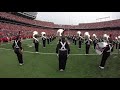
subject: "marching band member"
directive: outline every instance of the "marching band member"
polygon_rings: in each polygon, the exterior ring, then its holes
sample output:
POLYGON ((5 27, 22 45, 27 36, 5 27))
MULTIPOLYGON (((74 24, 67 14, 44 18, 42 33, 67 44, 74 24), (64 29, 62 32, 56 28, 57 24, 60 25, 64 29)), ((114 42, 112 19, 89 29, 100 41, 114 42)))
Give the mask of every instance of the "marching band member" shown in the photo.
POLYGON ((112 46, 113 46, 111 50, 112 53, 114 51, 115 43, 116 45, 115 40, 112 41, 112 46))
POLYGON ((43 44, 43 48, 47 47, 46 46, 46 38, 45 34, 43 34, 42 39, 43 44))
POLYGON ((85 42, 86 46, 86 54, 89 54, 89 50, 91 43, 91 39, 87 39, 85 42))
POLYGON ((23 50, 23 49, 21 45, 21 41, 19 35, 18 37, 17 35, 16 40, 14 40, 14 42, 12 46, 12 48, 13 48, 15 53, 17 56, 19 63, 19 65, 23 65, 24 64, 23 59, 23 52, 22 54, 23 50))
POLYGON ((109 44, 110 42, 112 45, 113 42, 112 35, 111 33, 108 37, 109 44))
POLYGON ((104 68, 106 61, 110 55, 112 47, 112 44, 110 43, 107 45, 106 46, 103 51, 102 54, 102 58, 99 68, 104 69, 104 68))
POLYGON ((118 36, 118 48, 120 52, 120 36, 118 36))
POLYGON ((83 38, 82 36, 79 36, 79 40, 78 38, 79 42, 79 48, 80 50, 81 46, 83 38))
POLYGON ((66 66, 67 58, 70 53, 70 49, 69 45, 63 36, 61 40, 57 45, 56 50, 57 55, 59 58, 59 69, 60 71, 64 71, 66 66))
POLYGON ((74 34, 72 38, 74 44, 75 39, 74 41, 74 39, 75 37, 74 34))
POLYGON ((52 42, 52 36, 50 34, 50 42, 52 42))
POLYGON ((115 42, 116 50, 118 47, 118 39, 119 38, 115 37, 115 42))
POLYGON ((74 39, 74 43, 76 46, 77 41, 77 37, 75 35, 74 39))
POLYGON ((111 33, 108 37, 108 42, 112 44, 112 47, 111 52, 113 52, 115 43, 114 42, 112 38, 112 34, 111 33))
POLYGON ((85 41, 86 47, 86 54, 89 54, 89 50, 92 40, 90 39, 90 35, 86 35, 87 37, 85 41))
POLYGON ((47 42, 49 45, 50 40, 49 36, 47 36, 47 42))
POLYGON ((94 34, 93 35, 93 40, 94 50, 96 46, 96 45, 98 42, 97 36, 94 34))
POLYGON ((39 51, 39 43, 38 36, 36 35, 33 36, 33 41, 35 48, 35 52, 38 53, 39 51))

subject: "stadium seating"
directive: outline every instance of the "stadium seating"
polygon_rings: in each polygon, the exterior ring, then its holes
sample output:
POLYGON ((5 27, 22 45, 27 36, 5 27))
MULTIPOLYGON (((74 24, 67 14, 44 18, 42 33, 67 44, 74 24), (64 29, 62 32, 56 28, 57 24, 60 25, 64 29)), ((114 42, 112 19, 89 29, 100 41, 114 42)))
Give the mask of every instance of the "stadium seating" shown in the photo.
POLYGON ((47 32, 45 33, 50 35, 55 33, 56 32, 53 28, 52 30, 50 29, 51 30, 47 29, 38 28, 23 26, 19 25, 15 25, 6 23, 0 23, 0 30, 2 33, 1 38, 5 38, 1 40, 3 40, 3 42, 6 42, 7 38, 6 40, 6 37, 11 38, 13 39, 11 40, 15 39, 14 36, 16 36, 19 32, 20 30, 22 38, 24 39, 28 38, 32 38, 33 31, 38 31, 39 33, 43 32, 47 32))
POLYGON ((32 38, 32 35, 33 31, 38 31, 39 33, 44 32, 46 32, 47 35, 51 35, 56 33, 58 29, 61 29, 62 28, 66 30, 64 34, 67 35, 76 35, 77 30, 82 32, 82 36, 85 32, 89 32, 91 36, 95 33, 98 37, 103 36, 104 33, 105 35, 105 33, 109 35, 112 34, 113 38, 119 35, 120 35, 120 29, 113 29, 111 28, 120 27, 120 19, 108 21, 103 22, 89 23, 84 23, 77 25, 62 25, 54 24, 53 22, 49 22, 34 20, 29 19, 15 15, 10 13, 4 12, 0 12, 0 17, 11 20, 22 22, 33 25, 40 26, 41 26, 41 28, 37 28, 36 26, 36 28, 31 26, 31 27, 24 26, 11 24, 7 23, 4 23, 0 22, 0 33, 1 31, 2 35, 0 35, 0 41, 7 41, 7 39, 12 40, 16 38, 14 36, 18 34, 19 30, 21 33, 21 35, 23 39, 30 38, 32 38), (108 29, 106 31, 106 28, 110 28, 108 29))

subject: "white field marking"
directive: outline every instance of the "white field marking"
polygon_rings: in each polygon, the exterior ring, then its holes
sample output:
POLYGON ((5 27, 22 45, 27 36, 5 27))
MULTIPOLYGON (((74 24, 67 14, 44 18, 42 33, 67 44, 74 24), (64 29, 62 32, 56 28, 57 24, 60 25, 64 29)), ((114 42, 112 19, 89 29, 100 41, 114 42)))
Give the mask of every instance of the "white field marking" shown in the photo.
POLYGON ((2 46, 9 44, 12 44, 10 43, 4 43, 0 44, 2 46))
POLYGON ((33 39, 23 39, 20 41, 26 41, 31 40, 33 39))
POLYGON ((28 47, 33 47, 34 46, 33 42, 32 44, 27 44, 28 47))
POLYGON ((115 58, 117 58, 117 56, 112 57, 115 58))
POLYGON ((32 46, 27 46, 30 47, 34 47, 32 46))
MULTIPOLYGON (((100 56, 97 54, 69 54, 72 56, 80 56, 78 55, 85 56, 92 56, 96 55, 100 56)), ((39 52, 36 54, 45 54, 52 55, 56 55, 56 53, 45 53, 39 52)), ((5 50, 9 50, 14 51, 12 49, 0 48, 1 49, 5 50)), ((35 52, 27 51, 23 51, 23 52, 32 53, 37 53, 35 52)), ((119 54, 117 53, 112 53, 112 55, 119 54)))
MULTIPOLYGON (((10 41, 12 42, 1 43, 0 45, 3 46, 8 44, 12 44, 14 40, 10 41)), ((27 40, 21 40, 23 41, 27 41, 32 39, 25 39, 27 40)))

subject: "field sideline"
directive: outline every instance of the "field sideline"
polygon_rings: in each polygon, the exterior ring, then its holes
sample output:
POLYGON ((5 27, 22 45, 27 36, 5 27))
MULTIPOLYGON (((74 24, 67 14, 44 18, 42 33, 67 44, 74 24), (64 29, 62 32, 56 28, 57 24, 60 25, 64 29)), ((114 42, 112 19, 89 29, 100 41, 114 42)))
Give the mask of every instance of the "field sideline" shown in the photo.
POLYGON ((40 41, 40 44, 39 49, 40 53, 34 53, 34 48, 31 40, 27 39, 29 40, 26 40, 22 41, 24 50, 23 54, 24 62, 25 63, 23 66, 19 66, 16 55, 14 53, 12 49, 12 43, 5 43, 0 45, 0 78, 119 78, 120 76, 120 55, 118 55, 118 51, 114 49, 114 51, 108 59, 104 70, 99 69, 98 67, 101 60, 101 56, 96 54, 95 50, 94 50, 92 45, 90 49, 90 54, 88 55, 85 54, 85 45, 83 44, 81 49, 78 49, 78 45, 73 45, 73 43, 70 44, 71 52, 69 57, 68 58, 66 69, 64 72, 59 72, 58 69, 58 58, 56 55, 55 51, 56 45, 58 40, 54 40, 53 42, 46 46, 46 48, 42 48, 42 45, 40 41))

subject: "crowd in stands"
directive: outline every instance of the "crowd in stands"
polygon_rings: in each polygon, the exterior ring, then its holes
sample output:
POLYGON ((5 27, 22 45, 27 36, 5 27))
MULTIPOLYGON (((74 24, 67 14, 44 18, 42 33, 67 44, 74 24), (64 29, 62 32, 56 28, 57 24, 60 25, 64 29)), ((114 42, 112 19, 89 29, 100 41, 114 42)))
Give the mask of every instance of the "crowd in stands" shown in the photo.
POLYGON ((0 12, 0 17, 11 20, 22 22, 29 24, 38 26, 42 26, 41 28, 33 27, 24 26, 20 25, 15 25, 13 24, 0 22, 0 41, 4 41, 4 42, 8 41, 8 39, 9 37, 9 40, 13 40, 15 37, 15 35, 19 34, 19 30, 23 39, 28 38, 32 38, 33 31, 38 31, 39 33, 44 32, 46 32, 47 35, 51 35, 56 33, 58 29, 62 28, 66 30, 65 33, 65 35, 76 35, 77 30, 78 31, 81 31, 83 35, 85 32, 89 32, 90 34, 90 35, 95 34, 99 37, 104 35, 102 34, 112 34, 113 38, 119 35, 120 35, 120 29, 107 29, 107 30, 104 28, 111 28, 120 27, 120 19, 109 21, 93 23, 88 23, 76 25, 62 25, 54 24, 53 22, 49 22, 34 20, 29 19, 15 15, 10 13, 4 12, 0 12), (49 28, 44 28, 47 27, 49 28))
POLYGON ((33 31, 38 31, 39 33, 44 32, 46 32, 47 35, 51 35, 57 32, 53 29, 46 29, 38 28, 23 26, 19 25, 15 25, 6 23, 0 23, 0 41, 7 42, 8 42, 9 39, 10 41, 15 39, 15 36, 19 34, 20 31, 20 33, 22 38, 24 39, 28 38, 32 38, 33 34, 33 31))
MULTIPOLYGON (((80 31, 83 37, 85 32, 89 32, 89 33, 91 37, 94 33, 95 34, 98 36, 96 37, 100 37, 104 35, 105 34, 109 35, 112 34, 112 38, 115 39, 115 37, 119 36, 120 34, 120 30, 106 30, 102 29, 104 30, 80 30, 80 31)), ((74 30, 67 30, 63 33, 66 35, 76 35, 76 32, 78 31, 74 30)))

